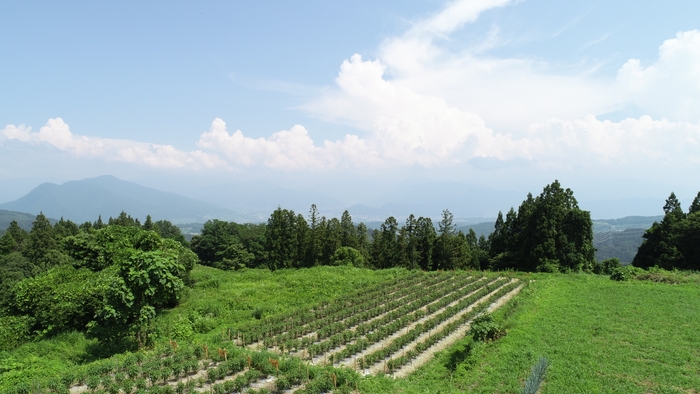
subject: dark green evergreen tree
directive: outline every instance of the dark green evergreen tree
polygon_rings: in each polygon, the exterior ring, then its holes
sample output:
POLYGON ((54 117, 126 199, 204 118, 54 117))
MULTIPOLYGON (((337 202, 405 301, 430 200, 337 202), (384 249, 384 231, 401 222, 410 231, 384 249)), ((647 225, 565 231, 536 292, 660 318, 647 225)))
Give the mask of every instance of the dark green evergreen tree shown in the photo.
POLYGON ((690 208, 689 209, 689 214, 700 212, 700 192, 698 192, 698 193, 691 204, 690 208))
POLYGON ((589 212, 581 210, 570 189, 563 189, 557 180, 546 187, 538 197, 533 199, 531 193, 520 206, 517 213, 511 208, 503 222, 498 224, 498 233, 490 238, 490 266, 495 269, 505 269, 510 268, 528 271, 591 271, 594 266, 594 249, 592 243, 592 223, 589 212))
POLYGON ((147 215, 146 219, 143 225, 143 229, 147 231, 155 231, 154 225, 153 224, 152 219, 150 215, 147 215))
POLYGON ((433 251, 437 234, 431 218, 419 217, 416 222, 416 233, 418 257, 418 265, 421 270, 430 270, 433 265, 433 251))
POLYGON ((646 268, 656 266, 666 269, 681 269, 696 270, 700 269, 700 211, 696 210, 700 200, 696 196, 687 216, 683 213, 679 202, 675 194, 671 193, 663 208, 665 213, 664 217, 660 223, 656 222, 643 235, 644 240, 633 260, 632 264, 637 267, 646 268))
POLYGON ((304 232, 300 231, 301 223, 299 218, 293 211, 280 208, 277 208, 271 215, 267 222, 266 231, 266 247, 268 268, 272 269, 291 268, 299 265, 300 258, 300 254, 304 249, 299 241, 304 232))
POLYGON ((25 248, 23 248, 23 254, 35 265, 47 263, 44 260, 50 251, 57 249, 58 244, 51 224, 47 218, 41 213, 36 217, 31 230, 27 238, 27 243, 25 248))
POLYGON ((347 210, 345 210, 342 215, 340 220, 341 234, 341 242, 342 246, 346 247, 350 247, 358 249, 357 231, 353 223, 352 218, 347 210))
POLYGON ((105 227, 105 225, 101 217, 101 215, 99 215, 97 221, 93 224, 93 228, 96 230, 98 230, 105 227))

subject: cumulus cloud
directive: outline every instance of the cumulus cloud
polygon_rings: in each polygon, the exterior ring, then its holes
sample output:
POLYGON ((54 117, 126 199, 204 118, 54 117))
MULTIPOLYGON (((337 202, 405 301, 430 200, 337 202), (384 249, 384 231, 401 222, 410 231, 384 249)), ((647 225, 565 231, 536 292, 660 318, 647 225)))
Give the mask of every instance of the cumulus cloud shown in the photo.
POLYGON ((490 156, 504 159, 514 156, 527 156, 527 144, 518 144, 508 135, 497 134, 485 126, 484 121, 477 115, 449 106, 443 98, 419 94, 406 87, 383 79, 385 67, 378 61, 364 61, 360 55, 354 55, 351 59, 343 62, 340 73, 336 80, 339 90, 328 93, 318 101, 308 104, 305 108, 325 120, 347 123, 369 132, 366 143, 384 159, 392 163, 403 165, 419 164, 428 166, 437 164, 458 162, 462 159, 477 156, 490 156))
POLYGON ((677 33, 676 37, 665 41, 660 47, 658 60, 649 66, 644 67, 639 59, 631 59, 620 68, 617 75, 617 81, 625 91, 627 99, 645 110, 650 115, 684 121, 696 122, 700 121, 700 31, 694 30, 677 33))
POLYGON ((678 169, 696 167, 700 162, 700 125, 686 122, 672 122, 668 120, 654 120, 648 116, 643 116, 637 119, 630 118, 617 122, 596 119, 592 114, 581 119, 571 120, 552 119, 547 122, 531 125, 527 137, 532 141, 534 153, 542 162, 563 165, 591 165, 600 164, 612 167, 637 168, 672 166, 678 169))
POLYGON ((339 166, 357 165, 361 163, 376 164, 378 160, 376 152, 371 151, 364 140, 352 135, 348 135, 342 140, 333 142, 325 141, 322 147, 315 146, 306 129, 300 125, 295 125, 289 130, 285 130, 274 133, 270 138, 253 138, 245 137, 239 129, 230 135, 227 130, 225 122, 217 117, 212 123, 209 131, 202 134, 197 144, 199 148, 222 152, 233 165, 246 167, 257 166, 286 170, 335 168, 339 166))
POLYGON ((227 164, 215 155, 199 151, 186 152, 177 149, 170 145, 164 145, 126 140, 100 138, 76 135, 71 132, 69 126, 60 118, 52 118, 37 132, 32 132, 31 127, 10 125, 0 131, 0 136, 7 140, 14 140, 34 144, 47 144, 61 151, 67 152, 79 157, 100 158, 105 160, 139 164, 160 168, 209 168, 225 166, 227 164))
POLYGON ((389 163, 431 165, 475 162, 473 158, 489 158, 511 163, 534 162, 547 167, 564 168, 591 160, 604 165, 638 163, 642 160, 677 161, 694 162, 700 111, 700 31, 683 32, 661 44, 658 61, 646 67, 634 58, 621 66, 616 79, 596 75, 588 71, 556 70, 546 62, 523 58, 500 58, 483 54, 497 39, 498 29, 493 27, 485 45, 455 51, 454 46, 443 45, 458 28, 476 20, 484 11, 512 3, 505 0, 453 1, 436 14, 419 21, 403 34, 384 40, 375 59, 364 59, 357 54, 342 63, 335 85, 303 108, 311 114, 326 121, 350 125, 366 132, 366 143, 389 163), (615 122, 599 120, 595 117, 631 105, 645 109, 647 116, 615 122))

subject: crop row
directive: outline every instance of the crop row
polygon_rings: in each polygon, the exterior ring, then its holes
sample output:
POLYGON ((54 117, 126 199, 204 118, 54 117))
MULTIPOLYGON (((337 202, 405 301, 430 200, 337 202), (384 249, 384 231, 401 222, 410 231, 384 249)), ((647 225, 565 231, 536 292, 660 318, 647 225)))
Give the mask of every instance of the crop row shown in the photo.
MULTIPOLYGON (((359 325, 353 329, 347 329, 330 337, 326 340, 309 346, 308 350, 311 357, 328 352, 328 351, 357 339, 362 339, 359 347, 363 349, 368 345, 383 339, 399 330, 407 325, 420 319, 426 314, 421 308, 427 305, 430 311, 442 308, 481 286, 480 280, 472 278, 463 278, 465 282, 459 281, 452 286, 439 289, 435 289, 431 292, 384 315, 380 318, 359 325)), ((350 352, 347 356, 354 354, 350 352)))
MULTIPOLYGON (((500 287, 504 287, 504 285, 510 279, 502 279, 485 286, 470 296, 463 299, 457 304, 447 308, 442 312, 422 323, 419 323, 405 334, 396 338, 385 347, 365 356, 363 362, 367 366, 372 365, 398 351, 415 340, 421 335, 434 329, 442 323, 470 306, 479 300, 500 287)), ((488 305, 488 302, 481 302, 471 310, 478 310, 480 306, 488 305)), ((469 316, 469 313, 464 314, 469 316)))
MULTIPOLYGON (((339 314, 345 314, 347 309, 383 297, 403 288, 408 287, 426 280, 426 275, 418 273, 414 273, 398 278, 388 283, 376 285, 370 288, 361 290, 345 296, 342 300, 330 303, 323 303, 322 307, 312 308, 302 308, 276 316, 267 318, 262 321, 232 330, 233 335, 240 337, 246 343, 254 343, 266 337, 270 337, 311 324, 322 319, 331 318, 339 314)), ((311 330, 321 326, 326 323, 318 323, 311 330)), ((428 275, 428 279, 437 275, 428 275)), ((335 317, 333 321, 343 318, 335 317)))
MULTIPOLYGON (((487 302, 481 303, 471 310, 463 315, 458 319, 444 326, 443 329, 430 335, 429 337, 415 344, 413 348, 407 351, 402 355, 387 361, 387 372, 391 373, 396 370, 409 363, 441 340, 449 335, 461 326, 467 323, 485 310, 493 302, 499 299, 520 285, 517 283, 511 283, 500 288, 497 292, 490 296, 487 302)), ((394 354, 401 348, 397 348, 392 354, 394 354)), ((370 364, 365 358, 364 363, 370 364)))
POLYGON ((290 332, 271 338, 266 338, 262 341, 265 347, 279 346, 288 349, 293 349, 305 348, 317 341, 325 339, 333 335, 350 329, 383 314, 387 313, 411 302, 420 297, 423 292, 429 291, 443 284, 453 278, 445 277, 429 281, 392 293, 394 299, 390 301, 386 298, 378 299, 373 303, 373 308, 365 310, 355 310, 353 314, 348 313, 348 316, 343 320, 327 324, 316 331, 313 337, 309 336, 302 338, 298 338, 308 332, 290 332))

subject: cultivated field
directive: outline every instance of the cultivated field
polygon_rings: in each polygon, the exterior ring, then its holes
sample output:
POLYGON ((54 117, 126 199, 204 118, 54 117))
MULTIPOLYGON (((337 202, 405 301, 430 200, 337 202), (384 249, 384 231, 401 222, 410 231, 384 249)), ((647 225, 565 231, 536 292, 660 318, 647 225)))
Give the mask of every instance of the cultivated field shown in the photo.
POLYGON ((550 364, 540 393, 699 393, 700 383, 700 288, 696 283, 672 284, 643 281, 615 282, 604 276, 577 274, 508 274, 469 272, 370 271, 341 267, 275 272, 250 270, 220 274, 215 270, 198 268, 194 275, 198 282, 182 305, 159 318, 155 326, 166 338, 150 351, 120 354, 90 363, 73 356, 62 369, 58 356, 46 351, 54 347, 70 350, 69 337, 85 358, 94 344, 75 334, 27 345, 12 352, 0 353, 0 368, 12 362, 29 366, 0 373, 0 386, 16 389, 11 380, 36 371, 22 355, 33 351, 35 364, 55 368, 42 376, 56 376, 52 382, 23 386, 28 392, 74 392, 135 393, 139 390, 161 393, 287 392, 438 393, 518 393, 536 361, 545 356, 550 364), (494 341, 476 342, 466 335, 472 320, 485 311, 492 312, 503 335, 494 341), (351 280, 342 277, 355 274, 351 280))

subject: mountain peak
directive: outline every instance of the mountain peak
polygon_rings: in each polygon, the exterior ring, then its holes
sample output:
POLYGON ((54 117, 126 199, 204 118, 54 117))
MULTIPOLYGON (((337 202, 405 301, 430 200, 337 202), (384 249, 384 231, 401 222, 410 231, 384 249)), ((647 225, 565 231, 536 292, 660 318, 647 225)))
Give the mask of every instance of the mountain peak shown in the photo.
POLYGON ((43 183, 19 199, 0 205, 1 209, 37 214, 41 212, 50 217, 63 217, 78 223, 96 220, 100 215, 105 218, 118 216, 123 210, 136 218, 145 219, 146 215, 151 215, 154 220, 169 220, 175 223, 204 222, 211 219, 246 221, 254 220, 232 210, 172 193, 158 190, 120 179, 110 174, 97 177, 71 181, 58 185, 51 183, 43 183))

